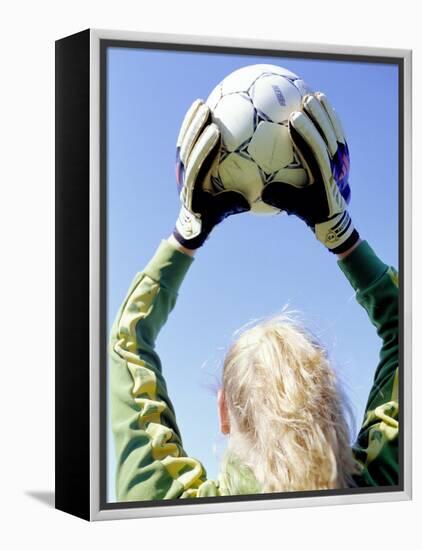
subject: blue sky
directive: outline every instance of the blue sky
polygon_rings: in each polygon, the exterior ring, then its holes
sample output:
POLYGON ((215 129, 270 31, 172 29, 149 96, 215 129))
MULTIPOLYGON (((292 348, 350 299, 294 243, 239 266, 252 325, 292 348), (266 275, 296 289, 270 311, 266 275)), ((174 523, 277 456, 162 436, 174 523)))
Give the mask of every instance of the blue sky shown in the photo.
MULTIPOLYGON (((398 260, 398 74, 396 66, 376 64, 249 56, 108 48, 108 88, 107 191, 108 195, 107 292, 109 328, 136 272, 141 271, 155 251, 160 241, 171 233, 179 210, 174 174, 175 141, 185 112, 194 99, 207 97, 217 83, 235 69, 254 63, 271 63, 283 66, 301 76, 313 89, 325 92, 341 117, 351 152, 351 172, 352 200, 349 209, 356 227, 385 262, 397 266, 398 260)), ((223 357, 235 331, 250 321, 275 314, 288 304, 325 344, 352 404, 359 427, 378 359, 380 342, 364 311, 355 303, 353 291, 336 264, 335 258, 320 245, 303 222, 288 216, 262 217, 245 214, 230 218, 218 228, 200 251, 181 289, 176 307, 159 337, 157 345, 186 451, 203 462, 210 478, 216 478, 225 440, 218 432, 215 387, 220 375, 223 357)), ((114 447, 110 431, 108 454, 108 501, 114 501, 114 447)))

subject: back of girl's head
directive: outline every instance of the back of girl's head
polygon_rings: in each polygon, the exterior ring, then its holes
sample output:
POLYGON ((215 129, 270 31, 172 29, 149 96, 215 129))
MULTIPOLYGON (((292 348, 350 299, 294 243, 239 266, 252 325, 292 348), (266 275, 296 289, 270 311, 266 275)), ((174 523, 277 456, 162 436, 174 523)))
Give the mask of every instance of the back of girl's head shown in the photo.
POLYGON ((350 447, 350 437, 344 411, 344 404, 335 375, 329 363, 325 349, 298 323, 288 316, 284 315, 266 321, 244 330, 230 348, 224 362, 222 385, 230 422, 230 437, 226 460, 235 461, 252 471, 263 492, 311 490, 345 487, 352 483, 351 478, 356 468, 350 447))

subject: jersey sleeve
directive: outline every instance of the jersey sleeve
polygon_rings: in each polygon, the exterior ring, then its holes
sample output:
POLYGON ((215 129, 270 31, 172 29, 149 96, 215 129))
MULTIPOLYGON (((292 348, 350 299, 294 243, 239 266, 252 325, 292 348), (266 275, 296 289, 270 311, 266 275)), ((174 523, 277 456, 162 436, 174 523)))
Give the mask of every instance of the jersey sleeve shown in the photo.
POLYGON ((395 269, 384 264, 375 254, 368 243, 364 241, 347 257, 339 262, 340 267, 356 291, 356 299, 365 309, 381 340, 379 360, 365 410, 364 420, 353 449, 362 474, 355 477, 356 484, 364 486, 390 486, 399 484, 399 312, 398 275, 395 269))
POLYGON ((216 483, 206 481, 206 472, 199 461, 186 455, 177 423, 174 409, 168 394, 160 359, 155 349, 155 343, 158 333, 165 323, 176 302, 178 290, 193 259, 178 251, 168 241, 163 241, 145 270, 136 276, 119 311, 111 332, 109 347, 109 360, 111 411, 111 419, 117 459, 116 484, 117 501, 137 501, 209 496, 216 495, 218 491, 216 483))

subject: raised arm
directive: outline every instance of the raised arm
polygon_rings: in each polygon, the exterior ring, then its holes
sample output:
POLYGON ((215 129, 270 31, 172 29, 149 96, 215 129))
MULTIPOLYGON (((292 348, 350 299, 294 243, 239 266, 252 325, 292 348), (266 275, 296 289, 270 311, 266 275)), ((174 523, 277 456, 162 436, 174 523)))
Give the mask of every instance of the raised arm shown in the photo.
POLYGON ((374 485, 378 486, 389 485, 397 485, 399 481, 399 389, 398 381, 399 375, 399 316, 398 275, 395 269, 384 264, 376 255, 366 241, 360 243, 348 253, 340 257, 339 265, 355 290, 358 303, 364 307, 381 340, 380 358, 375 373, 373 383, 366 406, 364 421, 353 449, 356 458, 361 467, 361 474, 355 477, 356 484, 363 486, 374 485))
POLYGON ((109 348, 110 366, 111 414, 117 461, 116 484, 117 501, 130 501, 172 498, 177 498, 190 488, 197 488, 205 479, 205 472, 199 462, 186 458, 172 403, 168 395, 160 359, 155 349, 156 338, 176 302, 178 289, 192 261, 189 256, 178 251, 170 243, 163 241, 152 259, 143 271, 136 276, 117 316, 111 332, 109 348))
POLYGON ((219 131, 210 123, 209 110, 200 102, 195 102, 185 118, 178 141, 177 175, 181 202, 181 210, 174 233, 167 241, 163 241, 144 270, 136 276, 119 311, 111 332, 109 348, 110 368, 111 415, 117 459, 116 492, 118 501, 136 501, 210 496, 219 494, 220 488, 216 482, 206 480, 206 472, 199 461, 188 456, 184 449, 173 406, 168 394, 162 366, 155 347, 156 338, 175 305, 179 288, 193 260, 195 250, 203 244, 213 228, 227 216, 247 210, 249 205, 241 194, 230 192, 212 196, 203 191, 203 183, 213 162, 219 153, 219 131))

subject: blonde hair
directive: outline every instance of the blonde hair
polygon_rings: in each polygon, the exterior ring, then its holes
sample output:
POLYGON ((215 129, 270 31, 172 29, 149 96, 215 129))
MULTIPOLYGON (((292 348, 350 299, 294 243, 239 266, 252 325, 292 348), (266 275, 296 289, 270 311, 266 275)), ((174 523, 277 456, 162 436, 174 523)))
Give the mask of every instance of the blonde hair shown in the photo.
POLYGON ((276 492, 327 489, 353 486, 352 475, 357 472, 350 446, 350 435, 346 415, 350 411, 345 402, 334 372, 329 363, 326 351, 317 340, 289 315, 285 314, 276 318, 265 321, 243 331, 228 351, 223 366, 222 386, 230 423, 230 435, 228 448, 223 465, 225 483, 230 493, 247 491, 248 487, 239 487, 240 479, 246 473, 249 478, 247 485, 255 478, 262 492, 276 492), (229 471, 228 464, 236 466, 229 471))

